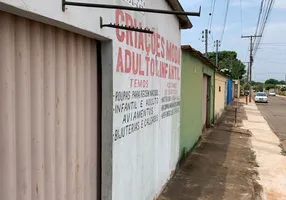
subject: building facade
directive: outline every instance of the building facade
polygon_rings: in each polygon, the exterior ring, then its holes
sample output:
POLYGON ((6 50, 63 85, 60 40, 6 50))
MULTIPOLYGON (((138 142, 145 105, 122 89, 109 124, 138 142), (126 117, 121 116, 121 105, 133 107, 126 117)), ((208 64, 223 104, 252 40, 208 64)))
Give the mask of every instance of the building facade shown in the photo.
MULTIPOLYGON (((114 9, 104 9, 70 6, 66 6, 63 12, 61 0, 24 0, 0 0, 0 97, 0 143, 1 149, 0 160, 0 199, 15 200, 58 199, 81 200, 97 199, 138 200, 153 199, 158 195, 174 171, 179 158, 181 69, 180 29, 192 27, 187 17, 183 16, 164 15, 114 9), (105 24, 112 23, 153 29, 153 34, 101 27, 100 20, 105 24)), ((181 11, 183 10, 177 0, 157 1, 145 0, 133 4, 126 0, 102 0, 95 3, 154 8, 181 11)))
POLYGON ((183 158, 185 154, 192 149, 195 144, 199 139, 202 133, 203 128, 213 123, 214 119, 214 92, 215 68, 202 54, 191 47, 185 44, 182 48, 182 61, 181 104, 181 110, 180 153, 183 158))
POLYGON ((227 85, 228 77, 218 72, 216 72, 215 75, 215 122, 221 116, 224 110, 226 105, 227 105, 227 85))

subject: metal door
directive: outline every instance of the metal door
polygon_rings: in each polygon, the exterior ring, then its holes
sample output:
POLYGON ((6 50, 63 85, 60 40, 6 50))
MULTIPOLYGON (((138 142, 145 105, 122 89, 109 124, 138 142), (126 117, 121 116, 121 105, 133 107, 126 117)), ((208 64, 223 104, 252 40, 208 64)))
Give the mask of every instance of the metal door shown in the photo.
POLYGON ((98 135, 97 106, 98 97, 97 90, 97 76, 96 41, 64 30, 16 16, 0 11, 0 200, 54 200, 58 199, 79 200, 87 200, 96 199, 97 193, 97 139, 98 135))
POLYGON ((205 127, 207 122, 207 111, 208 105, 207 107, 208 101, 208 77, 205 75, 203 75, 203 84, 202 99, 202 117, 203 127, 205 127))

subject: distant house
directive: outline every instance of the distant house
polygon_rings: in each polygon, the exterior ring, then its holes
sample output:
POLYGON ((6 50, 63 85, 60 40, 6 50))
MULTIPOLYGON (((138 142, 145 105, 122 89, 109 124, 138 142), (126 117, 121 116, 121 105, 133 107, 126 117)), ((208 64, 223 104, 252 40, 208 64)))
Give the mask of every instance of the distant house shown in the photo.
POLYGON ((215 75, 215 117, 214 115, 215 121, 222 115, 222 114, 227 104, 227 95, 228 77, 219 72, 216 72, 215 75))

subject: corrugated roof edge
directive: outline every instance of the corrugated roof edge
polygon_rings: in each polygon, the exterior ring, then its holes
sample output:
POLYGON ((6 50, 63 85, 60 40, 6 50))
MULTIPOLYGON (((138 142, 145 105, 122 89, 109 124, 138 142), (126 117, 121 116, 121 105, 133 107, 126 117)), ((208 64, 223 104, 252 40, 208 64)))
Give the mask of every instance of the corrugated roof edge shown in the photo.
MULTIPOLYGON (((177 16, 180 24, 180 28, 183 29, 191 29, 193 26, 191 22, 188 17, 189 16, 183 15, 179 15, 177 16)), ((169 5, 173 11, 184 11, 183 7, 181 5, 178 0, 166 0, 166 1, 169 5)))
POLYGON ((187 51, 192 55, 196 57, 203 62, 213 68, 217 71, 218 71, 217 67, 207 58, 199 51, 193 48, 189 45, 182 45, 181 48, 182 50, 187 51))

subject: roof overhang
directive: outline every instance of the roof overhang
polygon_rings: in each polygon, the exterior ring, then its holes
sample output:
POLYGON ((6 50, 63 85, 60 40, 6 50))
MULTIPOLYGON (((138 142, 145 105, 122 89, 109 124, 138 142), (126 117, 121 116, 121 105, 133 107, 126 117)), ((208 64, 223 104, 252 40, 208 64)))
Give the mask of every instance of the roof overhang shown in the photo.
POLYGON ((199 51, 193 48, 189 45, 183 45, 182 44, 181 49, 190 53, 190 55, 191 55, 197 58, 207 65, 215 69, 216 71, 217 69, 217 67, 207 58, 199 51))
MULTIPOLYGON (((177 17, 179 21, 180 25, 180 28, 183 29, 191 29, 193 26, 191 22, 188 17, 189 16, 183 15, 178 15, 177 17)), ((183 7, 181 5, 178 0, 166 0, 166 1, 169 5, 173 11, 184 11, 183 7)))

